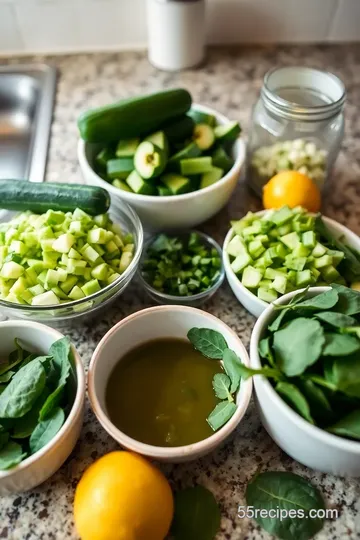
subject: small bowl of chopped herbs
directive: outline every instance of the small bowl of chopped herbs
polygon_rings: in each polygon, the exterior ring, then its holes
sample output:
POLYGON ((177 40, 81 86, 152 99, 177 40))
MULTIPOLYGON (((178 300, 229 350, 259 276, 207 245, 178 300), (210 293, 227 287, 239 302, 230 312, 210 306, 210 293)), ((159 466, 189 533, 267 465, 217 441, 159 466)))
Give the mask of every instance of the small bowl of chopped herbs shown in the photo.
POLYGON ((0 323, 0 496, 29 490, 45 481, 60 468, 72 451, 80 434, 83 418, 86 385, 84 368, 80 357, 68 338, 56 330, 35 322, 25 321, 8 321, 0 323))
POLYGON ((286 453, 304 465, 319 471, 344 476, 360 477, 360 292, 335 283, 330 287, 307 288, 287 294, 268 307, 258 320, 252 333, 250 349, 250 369, 240 365, 242 380, 247 380, 254 376, 254 384, 263 425, 274 440, 286 453))
POLYGON ((211 298, 222 284, 225 274, 222 258, 222 251, 219 245, 210 237, 202 232, 194 231, 177 233, 162 233, 151 237, 145 244, 143 254, 140 262, 138 274, 140 281, 149 296, 159 304, 172 304, 198 306, 211 298))

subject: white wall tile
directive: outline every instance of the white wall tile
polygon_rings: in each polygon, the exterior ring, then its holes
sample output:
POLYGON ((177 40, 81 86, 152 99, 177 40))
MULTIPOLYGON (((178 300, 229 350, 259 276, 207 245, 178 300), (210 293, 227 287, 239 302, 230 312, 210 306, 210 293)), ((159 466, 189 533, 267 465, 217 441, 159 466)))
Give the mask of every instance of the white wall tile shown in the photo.
POLYGON ((337 5, 337 0, 210 0, 208 4, 208 14, 209 36, 210 41, 214 43, 229 42, 233 43, 302 42, 321 42, 326 38, 332 17, 337 5))
POLYGON ((339 0, 338 8, 334 16, 328 37, 329 41, 360 41, 360 0, 339 0))
POLYGON ((19 52, 23 51, 24 47, 21 36, 18 26, 14 8, 10 3, 0 3, 0 53, 12 52, 19 51, 19 52))
POLYGON ((78 32, 79 25, 76 6, 72 0, 63 0, 59 1, 51 0, 20 0, 15 3, 16 12, 26 49, 33 52, 50 52, 71 51, 78 50, 80 43, 78 32))
POLYGON ((74 0, 72 1, 77 2, 79 26, 78 31, 82 46, 86 49, 114 48, 117 46, 145 45, 147 37, 146 32, 146 25, 145 0, 74 0))

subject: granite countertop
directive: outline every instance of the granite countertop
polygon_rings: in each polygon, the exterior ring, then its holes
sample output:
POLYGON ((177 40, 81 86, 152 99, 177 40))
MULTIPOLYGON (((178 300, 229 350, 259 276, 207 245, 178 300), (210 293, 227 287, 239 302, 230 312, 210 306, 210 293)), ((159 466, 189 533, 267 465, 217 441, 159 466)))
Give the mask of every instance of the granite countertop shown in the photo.
MULTIPOLYGON (((158 71, 149 64, 144 53, 100 54, 33 58, 57 65, 59 77, 47 174, 48 181, 82 181, 76 157, 77 136, 76 119, 80 110, 109 102, 123 96, 159 90, 166 87, 183 86, 190 90, 196 102, 207 104, 241 122, 246 135, 251 107, 255 101, 265 72, 274 66, 303 64, 333 71, 345 82, 348 93, 346 112, 346 134, 338 164, 324 208, 325 213, 360 233, 360 116, 360 46, 348 46, 215 48, 209 52, 207 64, 201 69, 172 74, 158 71)), ((357 517, 360 509, 360 486, 358 480, 342 479, 312 471, 296 463, 279 449, 262 427, 255 407, 252 403, 246 415, 233 435, 222 448, 197 462, 162 466, 174 489, 200 483, 212 490, 221 506, 222 518, 219 540, 263 539, 270 538, 251 521, 237 519, 237 505, 245 504, 244 493, 247 483, 257 471, 286 470, 300 474, 318 486, 330 506, 339 508, 339 519, 327 522, 317 539, 324 540, 360 537, 360 521, 357 517)), ((35 540, 77 538, 72 521, 72 504, 75 486, 85 468, 95 459, 118 447, 100 426, 87 403, 84 425, 80 439, 73 453, 60 470, 44 484, 28 493, 0 499, 0 538, 35 540)), ((133 283, 112 309, 95 322, 70 327, 68 332, 87 367, 96 344, 115 323, 130 314, 150 305, 149 301, 133 283)), ((205 305, 204 309, 217 316, 235 330, 247 347, 255 320, 237 301, 228 286, 224 285, 215 297, 205 305)), ((258 204, 240 184, 228 207, 203 227, 219 241, 223 240, 230 218, 240 218, 246 210, 258 208, 258 204)), ((29 62, 28 57, 8 60, 12 63, 29 62)))

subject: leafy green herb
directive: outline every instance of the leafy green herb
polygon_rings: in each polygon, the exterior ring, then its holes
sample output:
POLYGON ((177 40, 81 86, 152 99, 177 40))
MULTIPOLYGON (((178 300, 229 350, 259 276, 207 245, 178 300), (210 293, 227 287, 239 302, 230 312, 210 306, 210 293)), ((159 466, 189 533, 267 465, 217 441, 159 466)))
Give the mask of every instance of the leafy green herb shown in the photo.
POLYGON ((59 386, 49 395, 39 411, 39 420, 41 421, 51 414, 51 413, 59 404, 63 396, 63 392, 65 387, 65 383, 59 386))
POLYGON ((9 437, 9 433, 7 432, 0 432, 0 450, 8 443, 9 437))
POLYGON ((314 318, 315 317, 328 324, 335 327, 340 328, 350 327, 356 325, 357 323, 356 319, 350 316, 345 314, 332 311, 325 311, 314 314, 314 318))
POLYGON ((69 338, 65 337, 59 340, 58 340, 52 344, 49 350, 49 355, 53 357, 53 361, 60 371, 62 371, 63 365, 69 363, 68 359, 70 351, 70 342, 69 338))
POLYGON ((225 349, 223 356, 223 363, 225 371, 231 381, 230 393, 232 394, 236 392, 239 387, 241 375, 240 370, 242 365, 241 361, 235 352, 230 349, 225 349))
POLYGON ((358 354, 346 356, 343 357, 327 359, 324 370, 326 379, 335 386, 337 390, 342 392, 351 397, 355 397, 360 399, 360 358, 358 354))
POLYGON ((19 418, 28 412, 45 387, 46 377, 45 371, 39 360, 34 360, 18 371, 6 388, 0 395, 0 418, 19 418))
POLYGON ((210 414, 207 419, 208 423, 213 430, 213 431, 217 431, 221 427, 228 422, 228 420, 232 417, 235 412, 237 408, 236 403, 227 401, 223 401, 218 404, 210 414))
POLYGON ((214 376, 212 385, 216 395, 219 399, 226 400, 226 398, 229 402, 233 402, 234 400, 230 392, 230 388, 231 382, 230 378, 224 373, 218 373, 214 376))
MULTIPOLYGON (((259 343, 259 353, 262 358, 267 359, 269 363, 272 367, 276 367, 276 365, 274 357, 271 348, 270 341, 270 337, 267 337, 262 339, 259 343)), ((284 313, 286 312, 281 312, 284 313)))
POLYGON ((330 286, 338 292, 339 298, 337 305, 337 311, 347 315, 355 315, 360 313, 360 293, 356 291, 339 284, 334 283, 330 286))
POLYGON ((175 505, 173 522, 171 530, 171 534, 174 540, 214 540, 220 528, 220 523, 221 517, 218 505, 212 493, 202 486, 191 487, 175 493, 174 501, 175 505))
POLYGON ((260 510, 264 508, 266 517, 262 517, 261 512, 257 512, 255 519, 258 524, 268 532, 273 535, 285 540, 307 540, 320 531, 324 523, 323 518, 311 518, 308 513, 312 509, 325 509, 324 501, 319 491, 310 483, 301 477, 292 473, 291 472, 264 472, 254 477, 248 485, 246 491, 246 504, 260 510), (287 517, 274 517, 269 511, 276 508, 287 511, 287 517), (301 511, 305 517, 289 517, 289 510, 301 511))
POLYGON ((10 370, 8 371, 2 375, 0 375, 0 383, 5 383, 10 381, 12 377, 15 373, 15 372, 10 370))
POLYGON ((290 377, 302 374, 307 367, 315 363, 320 357, 325 340, 324 333, 322 327, 318 321, 301 317, 290 322, 283 328, 274 333, 274 349, 277 365, 285 375, 290 377))
POLYGON ((324 292, 318 295, 303 301, 297 303, 293 305, 291 309, 305 308, 310 309, 315 309, 326 310, 330 309, 335 306, 338 301, 339 297, 337 292, 334 288, 324 292))
POLYGON ((39 422, 39 423, 34 430, 31 435, 29 442, 30 449, 32 454, 33 454, 39 450, 49 442, 51 441, 61 428, 65 420, 65 416, 64 412, 61 408, 57 407, 47 416, 45 420, 39 422))
POLYGON ((24 439, 30 437, 31 433, 33 432, 39 421, 39 413, 49 394, 49 389, 45 386, 45 387, 42 393, 36 401, 30 411, 20 418, 16 419, 14 423, 12 435, 13 439, 24 439))
POLYGON ((188 332, 187 336, 189 340, 192 344, 194 348, 200 352, 205 356, 211 359, 222 359, 224 352, 228 347, 226 341, 222 335, 218 332, 214 330, 205 328, 193 328, 188 332))
POLYGON ((340 334, 333 332, 335 333, 325 333, 325 345, 322 354, 326 356, 346 356, 355 352, 360 349, 360 340, 353 336, 345 334, 340 334))
POLYGON ((332 416, 332 409, 329 401, 327 397, 322 388, 316 385, 315 382, 309 379, 305 379, 298 382, 299 387, 307 401, 310 407, 311 414, 313 418, 317 419, 321 422, 332 416))
POLYGON ((297 412, 312 424, 314 424, 314 420, 312 418, 309 405, 306 399, 296 385, 286 382, 282 381, 277 383, 275 390, 286 399, 284 400, 288 402, 297 410, 297 412))
POLYGON ((253 376, 259 375, 276 380, 280 380, 283 376, 281 372, 277 369, 271 368, 266 366, 260 369, 256 369, 250 368, 242 364, 239 368, 240 373, 242 378, 245 380, 253 376))
POLYGON ((328 431, 337 435, 347 437, 358 440, 360 440, 360 409, 358 409, 353 411, 333 425, 327 428, 327 432, 328 431))
POLYGON ((9 441, 0 451, 0 470, 6 470, 13 467, 21 462, 25 458, 27 454, 22 451, 22 447, 17 443, 13 441, 9 441))

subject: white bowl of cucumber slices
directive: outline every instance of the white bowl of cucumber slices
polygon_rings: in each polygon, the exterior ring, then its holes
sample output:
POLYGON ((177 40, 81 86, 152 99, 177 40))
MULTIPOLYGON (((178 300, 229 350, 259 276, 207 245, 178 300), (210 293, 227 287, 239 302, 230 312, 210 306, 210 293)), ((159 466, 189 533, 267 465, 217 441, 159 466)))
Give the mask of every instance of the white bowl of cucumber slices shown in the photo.
POLYGON ((334 282, 357 288, 356 278, 351 277, 347 269, 348 260, 352 257, 347 248, 360 253, 360 238, 345 226, 325 216, 318 217, 299 208, 291 210, 287 207, 277 210, 270 210, 251 213, 238 221, 232 221, 232 227, 227 233, 223 246, 223 259, 225 271, 230 287, 241 304, 255 317, 259 317, 269 304, 284 294, 309 286, 326 286, 334 282), (279 215, 279 225, 274 226, 272 219, 276 220, 279 215), (322 227, 322 232, 326 231, 327 239, 318 227, 322 227), (336 244, 330 245, 330 236, 336 244), (267 258, 273 256, 272 261, 267 258))
MULTIPOLYGON (((112 159, 115 169, 107 168, 107 181, 98 173, 96 163, 104 149, 102 145, 88 143, 80 139, 78 146, 78 157, 81 170, 86 183, 103 187, 110 192, 112 205, 115 210, 125 201, 135 210, 146 227, 155 230, 164 229, 191 228, 209 219, 223 208, 230 198, 237 184, 245 158, 245 142, 240 138, 236 138, 239 128, 237 122, 231 122, 227 117, 208 107, 194 104, 188 114, 195 119, 195 130, 193 136, 197 142, 189 140, 177 146, 177 154, 169 156, 165 171, 159 177, 157 168, 162 152, 157 155, 154 164, 148 164, 148 156, 154 157, 151 146, 160 147, 165 144, 160 132, 148 136, 141 144, 142 155, 139 151, 131 156, 136 166, 136 170, 123 171, 127 176, 125 181, 116 177, 118 173, 122 175, 122 171, 116 171, 116 159, 112 159), (173 172, 169 168, 168 164, 181 157, 185 158, 184 170, 173 172), (153 184, 150 177, 154 172, 158 180, 153 184), (233 140, 232 133, 227 134, 227 130, 237 131, 233 140), (206 121, 210 122, 203 130, 199 125, 203 126, 206 121), (223 168, 221 160, 226 160, 223 168), (196 183, 195 188, 188 183, 196 183), (137 172, 142 170, 142 177, 137 172), (190 161, 191 168, 187 169, 190 161), (203 149, 199 150, 203 142, 203 149)), ((121 140, 116 149, 116 156, 123 156, 134 151, 121 140)), ((122 164, 126 166, 126 156, 122 164)))

